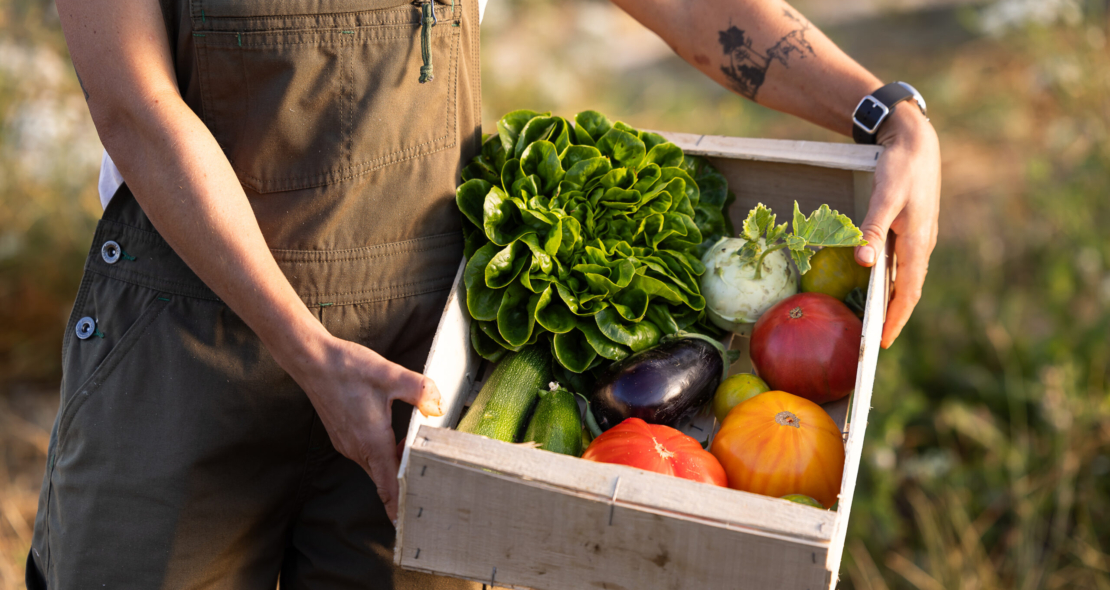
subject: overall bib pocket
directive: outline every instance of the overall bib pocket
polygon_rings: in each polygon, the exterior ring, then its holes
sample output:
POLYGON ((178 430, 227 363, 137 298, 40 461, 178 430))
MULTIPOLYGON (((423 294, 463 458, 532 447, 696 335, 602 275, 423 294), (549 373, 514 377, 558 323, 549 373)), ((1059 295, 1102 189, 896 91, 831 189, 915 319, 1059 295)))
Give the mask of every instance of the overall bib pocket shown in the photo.
POLYGON ((435 78, 420 84, 421 52, 421 7, 412 3, 398 4, 397 0, 326 0, 322 3, 330 12, 312 14, 301 5, 308 1, 250 2, 239 0, 194 0, 191 6, 203 118, 225 152, 243 184, 259 193, 308 189, 342 182, 403 160, 416 158, 455 146, 458 137, 456 111, 462 4, 435 5, 436 24, 429 29, 435 78))

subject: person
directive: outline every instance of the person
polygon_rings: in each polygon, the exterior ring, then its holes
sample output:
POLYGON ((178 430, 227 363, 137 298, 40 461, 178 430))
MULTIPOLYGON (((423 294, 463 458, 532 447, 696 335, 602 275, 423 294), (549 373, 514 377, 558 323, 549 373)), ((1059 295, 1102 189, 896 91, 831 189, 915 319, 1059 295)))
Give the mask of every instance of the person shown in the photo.
MULTIPOLYGON (((399 0, 159 0, 57 0, 61 22, 95 127, 125 182, 113 193, 99 222, 63 346, 62 404, 53 431, 27 572, 28 588, 114 587, 221 588, 400 588, 467 588, 469 583, 398 570, 390 559, 398 495, 396 443, 412 405, 429 416, 441 413, 437 386, 419 373, 462 254, 460 219, 452 200, 460 169, 480 149, 479 8, 473 0, 414 4, 399 0)), ((702 72, 747 98, 848 135, 859 120, 875 132, 863 138, 883 145, 858 261, 871 266, 893 230, 899 267, 883 333, 883 346, 893 343, 918 300, 938 228, 939 142, 921 109, 899 103, 880 124, 860 109, 883 83, 848 57, 790 6, 779 0, 613 0, 702 72)))

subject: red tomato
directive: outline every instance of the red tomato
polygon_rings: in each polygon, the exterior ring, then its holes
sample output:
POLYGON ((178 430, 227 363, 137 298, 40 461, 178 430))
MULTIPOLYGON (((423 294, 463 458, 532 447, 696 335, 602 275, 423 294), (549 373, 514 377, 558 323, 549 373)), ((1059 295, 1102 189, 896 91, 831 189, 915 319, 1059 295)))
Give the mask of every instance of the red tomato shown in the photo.
POLYGON ((603 433, 593 441, 582 456, 583 459, 606 463, 622 464, 645 470, 725 487, 728 482, 724 468, 714 456, 703 449, 698 441, 671 427, 649 424, 638 418, 627 419, 603 433))
POLYGON ((862 330, 862 321, 842 302, 824 293, 800 293, 778 303, 762 315, 755 325, 750 345, 751 359, 757 373, 773 389, 789 392, 820 404, 841 399, 853 391, 856 376, 862 330))
POLYGON ((815 499, 828 509, 837 501, 842 479, 845 455, 841 434, 835 422, 820 406, 803 398, 779 390, 760 394, 737 405, 726 417, 711 446, 712 454, 718 458, 726 471, 730 488, 777 497, 789 494, 803 494, 815 499))

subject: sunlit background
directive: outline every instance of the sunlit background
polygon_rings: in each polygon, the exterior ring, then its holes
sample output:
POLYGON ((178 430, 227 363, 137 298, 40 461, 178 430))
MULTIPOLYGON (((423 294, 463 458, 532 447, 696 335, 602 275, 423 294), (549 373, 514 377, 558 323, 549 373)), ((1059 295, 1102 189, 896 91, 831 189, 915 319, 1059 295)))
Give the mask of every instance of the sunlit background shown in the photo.
MULTIPOLYGON (((898 343, 881 354, 865 451, 842 574, 842 586, 863 589, 1110 589, 1110 57, 1107 0, 799 0, 796 6, 850 54, 884 80, 905 79, 923 91, 942 142, 944 184, 940 238, 921 305, 898 343)), ((52 1, 0 0, 0 589, 21 587, 50 428, 58 401, 61 338, 99 210, 95 184, 101 149, 66 52, 52 1)), ((509 109, 528 108, 569 116, 591 107, 637 127, 710 134, 841 141, 846 139, 742 100, 704 78, 623 13, 601 0, 491 0, 482 30, 484 115, 488 126, 509 109)))

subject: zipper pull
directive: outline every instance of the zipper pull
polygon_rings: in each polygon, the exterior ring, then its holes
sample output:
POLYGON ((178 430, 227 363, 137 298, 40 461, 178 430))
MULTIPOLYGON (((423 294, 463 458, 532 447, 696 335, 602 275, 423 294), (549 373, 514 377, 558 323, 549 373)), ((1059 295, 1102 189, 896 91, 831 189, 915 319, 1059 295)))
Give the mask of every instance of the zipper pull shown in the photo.
POLYGON ((427 0, 421 4, 422 17, 421 22, 421 51, 423 62, 420 72, 419 82, 422 84, 433 80, 433 70, 431 50, 430 45, 431 41, 430 37, 431 33, 430 29, 437 24, 437 18, 434 11, 435 5, 434 0, 427 0))

